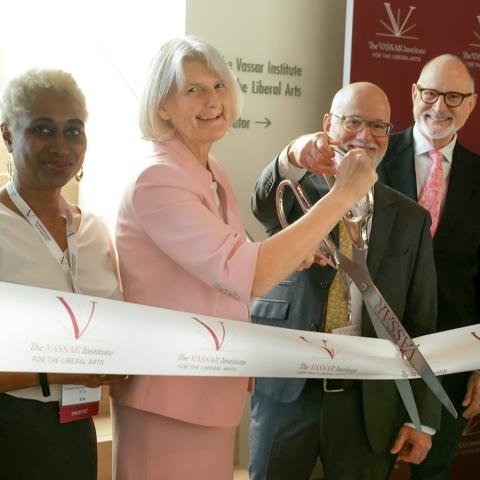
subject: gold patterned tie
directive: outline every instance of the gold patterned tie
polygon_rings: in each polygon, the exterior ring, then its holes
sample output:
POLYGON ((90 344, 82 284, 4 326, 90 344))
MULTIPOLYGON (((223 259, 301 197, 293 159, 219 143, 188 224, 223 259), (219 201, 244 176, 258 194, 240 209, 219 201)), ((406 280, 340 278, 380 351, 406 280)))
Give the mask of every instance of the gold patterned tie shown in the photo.
MULTIPOLYGON (((327 304, 326 318, 324 332, 330 333, 335 329, 348 325, 349 321, 349 302, 342 278, 342 275, 338 270, 329 289, 327 304)), ((350 237, 342 221, 339 224, 340 252, 348 258, 352 258, 352 245, 350 237)))

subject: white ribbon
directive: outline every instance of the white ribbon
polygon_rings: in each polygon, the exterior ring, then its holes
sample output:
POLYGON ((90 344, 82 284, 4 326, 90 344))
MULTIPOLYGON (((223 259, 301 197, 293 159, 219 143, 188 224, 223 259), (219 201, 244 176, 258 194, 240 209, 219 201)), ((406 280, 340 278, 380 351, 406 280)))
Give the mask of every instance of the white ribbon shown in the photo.
MULTIPOLYGON (((418 375, 401 356, 396 346, 386 340, 310 332, 257 325, 236 321, 139 305, 83 295, 0 282, 1 327, 0 346, 0 371, 92 373, 102 374, 285 377, 375 379, 413 378, 418 375)), ((480 325, 471 326, 416 338, 415 341, 436 375, 480 369, 480 325)))

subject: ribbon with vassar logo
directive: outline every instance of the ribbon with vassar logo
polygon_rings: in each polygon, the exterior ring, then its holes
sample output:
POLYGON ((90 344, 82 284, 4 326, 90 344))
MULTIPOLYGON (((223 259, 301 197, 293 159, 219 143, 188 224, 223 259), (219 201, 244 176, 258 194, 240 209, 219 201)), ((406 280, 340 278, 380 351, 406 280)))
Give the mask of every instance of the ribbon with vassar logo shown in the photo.
MULTIPOLYGON (((0 282, 0 296, 1 300, 0 371, 150 375, 228 376, 286 377, 365 379, 397 379, 417 377, 417 373, 402 356, 397 347, 387 340, 310 332, 265 326, 207 316, 140 305, 77 294, 0 282)), ((480 324, 420 337, 414 339, 436 375, 480 369, 480 324)))

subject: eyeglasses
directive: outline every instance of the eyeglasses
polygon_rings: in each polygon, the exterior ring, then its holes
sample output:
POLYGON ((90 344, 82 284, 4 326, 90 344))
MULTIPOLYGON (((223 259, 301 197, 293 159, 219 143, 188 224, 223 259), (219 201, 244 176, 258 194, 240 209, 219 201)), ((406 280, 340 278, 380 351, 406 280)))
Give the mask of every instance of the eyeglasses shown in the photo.
POLYGON ((379 137, 384 137, 388 135, 392 129, 394 125, 378 120, 368 121, 360 117, 351 115, 351 116, 338 115, 334 113, 330 113, 330 115, 334 116, 341 120, 344 129, 350 132, 358 133, 364 130, 365 126, 368 126, 370 130, 372 136, 379 137))
POLYGON ((469 97, 473 95, 473 93, 469 93, 465 94, 457 92, 440 92, 436 90, 432 89, 422 88, 420 85, 416 84, 416 87, 420 94, 421 99, 424 103, 429 104, 434 104, 437 100, 439 96, 443 96, 445 104, 450 107, 457 107, 461 105, 464 99, 469 97))

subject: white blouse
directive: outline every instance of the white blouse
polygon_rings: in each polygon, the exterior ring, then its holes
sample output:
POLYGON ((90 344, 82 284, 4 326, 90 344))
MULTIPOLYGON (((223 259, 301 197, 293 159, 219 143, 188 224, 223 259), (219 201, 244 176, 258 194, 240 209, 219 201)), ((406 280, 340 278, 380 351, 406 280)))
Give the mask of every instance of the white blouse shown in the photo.
MULTIPOLYGON (((51 253, 46 245, 30 224, 22 217, 0 203, 0 281, 65 291, 73 292, 71 279, 51 253)), ((106 226, 97 216, 83 211, 78 229, 78 282, 81 293, 113 299, 122 299, 118 278, 116 254, 106 226)), ((44 401, 59 401, 61 392, 61 385, 50 385, 51 396, 44 398, 39 386, 6 392, 13 396, 44 401)))

